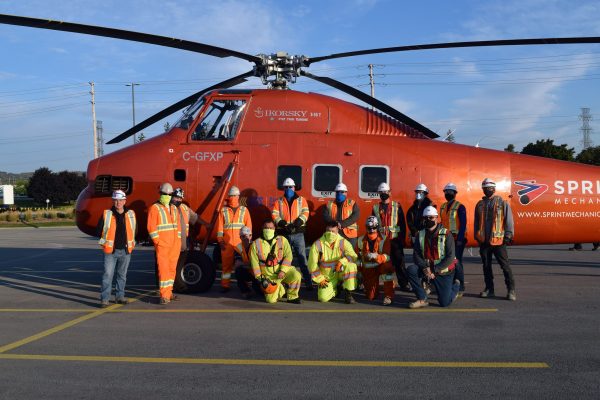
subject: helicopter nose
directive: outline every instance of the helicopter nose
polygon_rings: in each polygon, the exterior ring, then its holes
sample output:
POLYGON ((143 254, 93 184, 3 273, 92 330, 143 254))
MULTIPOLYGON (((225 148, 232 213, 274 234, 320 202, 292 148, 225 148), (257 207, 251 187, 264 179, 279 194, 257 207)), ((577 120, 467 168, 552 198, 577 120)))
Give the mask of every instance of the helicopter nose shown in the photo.
POLYGON ((75 208, 76 218, 76 223, 79 229, 86 234, 94 236, 96 233, 96 225, 97 221, 91 221, 91 215, 90 210, 91 204, 92 186, 91 188, 92 183, 88 183, 88 185, 82 190, 77 199, 75 208))

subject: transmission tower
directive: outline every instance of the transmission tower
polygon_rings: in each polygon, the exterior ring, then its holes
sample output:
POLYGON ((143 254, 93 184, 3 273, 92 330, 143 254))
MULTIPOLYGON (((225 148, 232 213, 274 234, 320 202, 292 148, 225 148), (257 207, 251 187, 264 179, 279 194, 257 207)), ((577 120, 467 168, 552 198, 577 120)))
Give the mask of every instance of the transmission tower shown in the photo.
POLYGON ((103 154, 103 128, 101 119, 96 121, 97 141, 97 150, 98 156, 102 156, 103 154))
POLYGON ((584 150, 593 146, 591 137, 592 129, 590 126, 590 122, 593 116, 590 113, 590 108, 581 108, 581 115, 578 115, 582 122, 581 130, 583 134, 582 145, 584 150))

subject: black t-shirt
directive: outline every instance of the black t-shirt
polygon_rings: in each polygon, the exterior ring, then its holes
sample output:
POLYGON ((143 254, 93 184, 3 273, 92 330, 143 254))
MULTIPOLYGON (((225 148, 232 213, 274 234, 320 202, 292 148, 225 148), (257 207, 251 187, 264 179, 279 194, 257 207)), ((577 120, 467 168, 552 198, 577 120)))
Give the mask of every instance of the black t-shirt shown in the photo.
POLYGON ((116 221, 116 225, 114 245, 114 249, 127 249, 127 239, 125 222, 126 210, 121 214, 118 213, 114 207, 112 207, 112 211, 116 221))

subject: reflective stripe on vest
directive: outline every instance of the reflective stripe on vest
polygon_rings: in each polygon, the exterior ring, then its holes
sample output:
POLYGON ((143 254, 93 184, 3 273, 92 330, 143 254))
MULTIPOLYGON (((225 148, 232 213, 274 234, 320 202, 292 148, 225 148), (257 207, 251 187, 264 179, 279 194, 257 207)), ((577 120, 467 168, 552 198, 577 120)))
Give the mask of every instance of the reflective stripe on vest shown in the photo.
POLYGON ((459 201, 454 200, 451 207, 447 209, 448 202, 443 203, 440 210, 441 221, 445 228, 447 228, 453 235, 457 235, 460 229, 460 222, 458 218, 457 209, 462 205, 459 201))
MULTIPOLYGON (((353 207, 355 203, 352 199, 348 199, 343 202, 342 209, 342 219, 344 220, 348 218, 352 215, 353 207)), ((342 230, 348 238, 355 238, 357 235, 358 226, 356 222, 343 229, 342 230)), ((333 201, 329 201, 327 205, 328 210, 332 219, 336 221, 337 213, 337 204, 333 201)))
POLYGON ((380 203, 375 204, 373 207, 373 213, 376 217, 378 221, 380 226, 379 231, 383 234, 392 238, 396 238, 401 230, 400 226, 396 225, 398 220, 399 210, 399 204, 393 200, 388 206, 387 211, 391 213, 389 221, 389 225, 386 225, 382 219, 381 212, 380 203))
POLYGON ((334 261, 325 262, 324 260, 323 245, 320 239, 315 242, 315 244, 319 253, 319 267, 324 268, 334 268, 339 260, 340 259, 345 257, 344 246, 344 239, 340 237, 338 244, 341 254, 340 258, 334 261))
POLYGON ((157 208, 159 212, 160 222, 157 226, 156 231, 149 232, 150 237, 153 239, 157 238, 161 232, 176 230, 179 238, 182 234, 178 228, 178 223, 176 217, 177 212, 176 206, 172 205, 169 206, 169 210, 168 214, 162 204, 155 203, 151 206, 157 208), (171 218, 169 218, 169 214, 170 214, 171 218))
MULTIPOLYGON (((364 246, 368 243, 368 238, 365 236, 361 236, 358 243, 358 247, 360 252, 362 266, 366 268, 374 268, 380 265, 376 260, 369 260, 367 261, 365 257, 368 252, 368 246, 364 246)), ((386 256, 386 263, 390 259, 389 255, 385 254, 383 248, 385 243, 386 237, 384 236, 379 236, 374 240, 378 241, 376 251, 378 254, 382 254, 386 256)))
POLYGON ((222 207, 222 211, 224 218, 224 222, 223 229, 241 229, 244 225, 244 220, 245 214, 247 210, 245 206, 239 206, 239 212, 237 220, 235 220, 235 214, 230 207, 222 207), (231 210, 232 214, 231 220, 229 210, 231 210))
MULTIPOLYGON (((114 242, 116 227, 112 225, 117 222, 113 214, 112 210, 104 210, 103 216, 104 224, 99 244, 104 247, 104 252, 111 254, 114 248, 114 242)), ((131 253, 135 245, 135 235, 137 224, 135 214, 132 210, 128 210, 125 214, 125 219, 124 219, 126 230, 126 245, 128 253, 131 253)))
MULTIPOLYGON (((493 225, 492 226, 490 239, 489 243, 494 246, 498 245, 502 245, 504 237, 504 213, 503 200, 499 197, 493 199, 493 210, 492 214, 494 217, 493 225)), ((487 208, 482 200, 478 205, 477 210, 479 214, 479 226, 477 232, 475 233, 476 239, 480 242, 485 242, 485 229, 487 214, 487 208)))
POLYGON ((301 195, 292 201, 292 206, 291 208, 292 214, 288 216, 290 208, 287 201, 284 197, 280 197, 277 201, 272 213, 273 218, 276 225, 283 219, 287 222, 293 222, 296 218, 300 218, 305 224, 307 220, 306 214, 309 212, 309 209, 305 199, 301 195))
POLYGON ((185 227, 185 237, 186 239, 189 235, 189 209, 186 204, 181 204, 180 207, 180 211, 183 218, 184 223, 185 227))
MULTIPOLYGON (((281 236, 277 236, 275 246, 276 246, 275 257, 276 257, 274 261, 276 265, 283 264, 283 239, 281 236)), ((259 239, 254 242, 256 245, 257 253, 259 261, 259 266, 266 267, 266 258, 264 254, 262 245, 263 239, 259 239)), ((267 253, 268 256, 271 249, 267 253)))
MULTIPOLYGON (((438 236, 437 244, 438 252, 438 259, 434 260, 434 265, 438 265, 445 256, 445 251, 446 233, 448 232, 446 228, 443 227, 439 229, 438 236)), ((426 229, 419 231, 419 238, 421 249, 425 256, 425 237, 426 229)), ((442 275, 447 273, 451 270, 456 266, 452 263, 449 267, 441 270, 438 273, 442 275)))

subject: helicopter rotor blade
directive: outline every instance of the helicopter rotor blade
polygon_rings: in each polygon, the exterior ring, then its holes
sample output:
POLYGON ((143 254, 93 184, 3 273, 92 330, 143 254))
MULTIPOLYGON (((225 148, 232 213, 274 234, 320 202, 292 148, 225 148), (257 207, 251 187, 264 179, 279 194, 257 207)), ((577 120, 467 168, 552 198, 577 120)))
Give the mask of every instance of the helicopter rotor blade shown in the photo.
POLYGON ((44 29, 78 33, 104 37, 108 37, 175 48, 222 58, 227 57, 235 57, 256 63, 262 61, 259 57, 224 48, 196 42, 174 38, 144 33, 104 27, 59 21, 18 16, 2 14, 0 14, 0 23, 44 29))
POLYGON ((254 71, 253 70, 237 76, 221 82, 197 92, 164 109, 136 125, 106 143, 111 144, 118 143, 126 139, 149 126, 155 123, 179 110, 196 102, 199 97, 206 93, 216 89, 225 89, 244 82, 250 77, 254 75, 254 71))
POLYGON ((453 42, 415 45, 370 49, 331 54, 326 56, 316 57, 308 57, 304 64, 307 66, 313 63, 325 60, 364 55, 394 52, 435 49, 477 47, 504 46, 533 45, 556 44, 571 44, 600 43, 600 37, 568 37, 564 38, 541 38, 519 39, 476 41, 453 42))
POLYGON ((301 74, 307 77, 333 87, 346 93, 351 95, 385 113, 408 126, 418 130, 426 136, 433 139, 439 137, 436 133, 414 120, 390 106, 380 101, 361 91, 329 77, 322 77, 314 75, 303 70, 301 70, 301 74))

